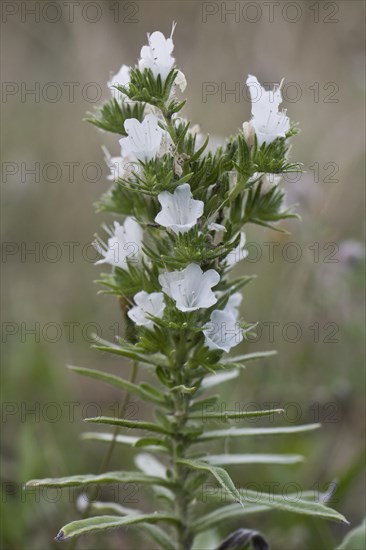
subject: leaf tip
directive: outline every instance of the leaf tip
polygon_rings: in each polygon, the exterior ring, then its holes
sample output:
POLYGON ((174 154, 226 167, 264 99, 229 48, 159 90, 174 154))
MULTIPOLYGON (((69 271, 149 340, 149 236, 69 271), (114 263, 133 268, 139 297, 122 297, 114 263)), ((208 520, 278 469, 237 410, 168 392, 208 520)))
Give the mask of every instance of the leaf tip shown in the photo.
POLYGON ((56 536, 54 540, 58 542, 64 541, 68 538, 66 536, 65 538, 64 531, 62 530, 60 530, 58 534, 56 536))

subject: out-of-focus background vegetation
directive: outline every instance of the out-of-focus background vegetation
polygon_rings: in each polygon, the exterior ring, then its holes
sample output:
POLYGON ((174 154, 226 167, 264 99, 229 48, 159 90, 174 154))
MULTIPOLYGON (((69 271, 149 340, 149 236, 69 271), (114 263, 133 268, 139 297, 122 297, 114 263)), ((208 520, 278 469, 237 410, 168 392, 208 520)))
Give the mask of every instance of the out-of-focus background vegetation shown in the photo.
MULTIPOLYGON (((285 492, 298 488, 324 491, 334 479, 340 483, 331 503, 355 525, 364 517, 363 436, 364 392, 363 350, 364 196, 364 103, 364 2, 358 1, 275 3, 271 22, 267 3, 240 2, 150 1, 130 2, 83 2, 75 6, 73 16, 63 2, 3 2, 2 43, 2 151, 3 293, 2 316, 3 344, 2 549, 42 550, 53 546, 52 538, 63 524, 79 515, 68 493, 22 494, 22 484, 29 478, 97 472, 104 450, 102 444, 80 441, 84 416, 111 411, 122 395, 106 386, 76 377, 64 368, 67 363, 126 372, 129 364, 89 349, 92 331, 110 340, 122 329, 120 309, 114 298, 100 296, 93 281, 99 274, 89 242, 107 216, 94 214, 93 202, 108 188, 101 144, 107 145, 113 154, 118 154, 117 136, 105 135, 82 121, 85 113, 110 95, 105 83, 122 63, 135 64, 148 31, 160 30, 169 35, 173 19, 178 23, 174 36, 175 56, 188 81, 186 116, 217 141, 234 132, 251 116, 244 85, 248 73, 256 74, 261 82, 287 81, 284 105, 292 120, 300 121, 301 133, 293 141, 292 160, 303 162, 306 172, 299 181, 285 184, 289 203, 298 202, 302 221, 285 224, 291 234, 275 233, 255 226, 247 228, 248 241, 257 243, 260 253, 250 246, 250 258, 237 267, 238 272, 257 273, 259 278, 246 289, 241 312, 247 321, 260 321, 261 338, 241 345, 240 352, 277 348, 279 356, 249 365, 237 383, 221 388, 222 402, 243 407, 248 402, 288 405, 290 423, 323 422, 323 428, 317 433, 245 442, 246 451, 303 452, 309 459, 300 466, 232 467, 231 474, 238 485, 256 482, 264 491, 272 481, 274 491, 285 492), (203 97, 204 83, 210 83, 211 96, 203 97), (236 6, 241 11, 225 17, 225 10, 236 6), (29 12, 38 3, 39 21, 29 12), (100 176, 90 163, 96 163, 103 169, 100 176), (25 172, 36 167, 40 177, 25 172), (235 88, 240 97, 224 92, 235 88), (270 255, 270 243, 275 244, 273 260, 270 255), (92 102, 99 89, 104 96, 92 102)), ((275 550, 334 549, 348 528, 291 514, 272 512, 231 525, 256 527, 266 534, 275 550)), ((145 548, 132 529, 78 542, 78 548, 145 548)), ((129 468, 133 462, 132 454, 122 446, 113 454, 112 469, 129 468)), ((146 506, 142 493, 133 504, 127 491, 119 497, 127 505, 146 506)), ((149 415, 137 402, 130 414, 149 415)), ((231 449, 244 450, 242 442, 231 449)))

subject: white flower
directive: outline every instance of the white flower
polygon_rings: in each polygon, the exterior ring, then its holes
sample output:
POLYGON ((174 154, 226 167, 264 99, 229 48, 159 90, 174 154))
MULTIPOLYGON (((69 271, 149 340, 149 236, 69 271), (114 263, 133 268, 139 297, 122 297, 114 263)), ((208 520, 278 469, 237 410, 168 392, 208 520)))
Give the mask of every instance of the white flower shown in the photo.
POLYGON ((168 153, 172 154, 174 150, 174 143, 170 135, 167 131, 163 131, 163 133, 161 143, 158 152, 157 156, 161 158, 164 154, 168 154, 168 153))
POLYGON ((259 83, 256 77, 249 74, 246 83, 249 88, 252 104, 252 118, 250 122, 254 128, 257 136, 258 145, 261 146, 264 142, 268 145, 278 137, 284 137, 290 128, 290 123, 289 119, 286 115, 286 111, 279 111, 279 106, 282 101, 281 89, 282 81, 279 86, 275 86, 274 90, 266 91, 259 83))
POLYGON ((164 273, 159 276, 159 281, 164 292, 176 302, 176 307, 181 311, 187 312, 210 307, 216 303, 217 299, 211 288, 217 285, 220 280, 220 276, 215 270, 211 269, 205 272, 202 271, 199 265, 193 263, 188 265, 184 270, 164 273))
POLYGON ((148 293, 144 291, 139 291, 134 297, 135 307, 131 308, 127 313, 130 319, 138 326, 144 326, 147 328, 152 329, 154 324, 153 320, 150 319, 148 315, 149 314, 155 317, 162 318, 165 308, 164 297, 163 293, 159 292, 148 293))
POLYGON ((240 232, 240 238, 239 243, 236 248, 229 253, 226 258, 227 265, 230 267, 234 266, 237 263, 244 259, 248 256, 248 251, 244 249, 246 242, 246 237, 244 232, 240 232))
POLYGON ((124 125, 128 137, 121 138, 119 142, 125 154, 132 154, 139 160, 145 162, 151 160, 159 151, 164 131, 159 127, 157 117, 153 114, 147 114, 141 123, 136 119, 133 118, 125 120, 124 125))
POLYGON ((174 47, 172 36, 174 31, 175 25, 173 25, 172 32, 170 38, 166 38, 160 31, 156 31, 149 35, 148 33, 148 45, 143 46, 140 53, 139 68, 141 72, 148 68, 151 69, 155 79, 160 74, 162 80, 164 81, 174 65, 175 61, 171 54, 172 54, 174 47))
POLYGON ((211 315, 209 322, 204 325, 203 330, 205 337, 205 345, 211 350, 222 350, 229 352, 231 348, 239 344, 243 339, 243 332, 236 318, 228 308, 223 310, 214 310, 211 315))
POLYGON ((185 233, 195 226, 198 219, 203 215, 204 204, 202 201, 193 199, 190 186, 188 182, 176 188, 173 194, 169 192, 165 191, 158 195, 158 199, 162 209, 155 218, 156 222, 164 227, 170 228, 176 233, 185 233))
POLYGON ((110 230, 107 226, 104 227, 109 234, 107 246, 100 240, 94 243, 95 248, 105 257, 95 263, 98 264, 108 263, 116 267, 124 269, 128 269, 128 262, 137 264, 142 256, 142 245, 143 231, 139 224, 131 217, 127 217, 123 225, 121 225, 117 222, 114 222, 114 231, 110 230))
POLYGON ((242 126, 245 141, 248 146, 248 147, 252 147, 254 145, 254 141, 255 129, 251 122, 244 122, 242 126))
POLYGON ((117 101, 122 101, 122 99, 126 97, 123 93, 119 91, 114 87, 115 85, 126 86, 130 83, 130 68, 126 65, 122 65, 119 71, 114 75, 110 79, 107 84, 108 88, 110 89, 113 96, 117 101))
POLYGON ((186 90, 187 83, 186 78, 183 72, 179 70, 178 71, 178 72, 175 79, 174 84, 179 87, 181 92, 184 92, 185 88, 186 90))
POLYGON ((118 181, 118 179, 127 177, 131 174, 132 170, 136 170, 136 165, 134 165, 134 160, 130 155, 126 154, 126 155, 121 151, 122 156, 118 156, 112 157, 109 152, 107 148, 103 146, 102 148, 105 155, 105 161, 110 170, 110 173, 107 177, 107 179, 114 182, 118 181))
POLYGON ((238 309, 242 301, 242 295, 240 292, 236 292, 230 296, 226 305, 223 311, 224 311, 229 314, 236 320, 238 319, 239 315, 239 311, 238 309))
POLYGON ((273 173, 255 172, 247 182, 253 182, 260 179, 262 183, 261 190, 262 194, 269 192, 272 188, 277 186, 281 182, 282 176, 281 172, 280 174, 273 173))

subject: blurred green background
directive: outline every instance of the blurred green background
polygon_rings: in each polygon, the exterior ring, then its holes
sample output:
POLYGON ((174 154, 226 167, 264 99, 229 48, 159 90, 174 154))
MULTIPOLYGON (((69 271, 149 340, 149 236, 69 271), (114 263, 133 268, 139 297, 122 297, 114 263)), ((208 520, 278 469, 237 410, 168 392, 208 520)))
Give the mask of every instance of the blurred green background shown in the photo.
MULTIPOLYGON (((188 79, 186 116, 216 143, 237 130, 251 116, 244 85, 248 72, 256 75, 261 82, 278 82, 285 76, 284 104, 291 119, 299 121, 302 133, 293 139, 292 160, 303 162, 306 173, 296 182, 285 182, 289 204, 296 202, 303 221, 287 223, 288 236, 252 226, 247 229, 251 257, 235 269, 259 277, 246 289, 241 312, 247 321, 260 321, 261 338, 241 345, 239 352, 276 348, 280 353, 274 358, 248 365, 239 382, 222 388, 222 401, 230 407, 251 402, 289 406, 288 421, 296 423, 323 421, 323 428, 316 433, 233 444, 230 450, 304 453, 309 459, 300 466, 233 467, 230 471, 236 483, 242 486, 254 481, 265 490, 268 483, 279 482, 272 489, 281 492, 296 487, 324 491, 334 479, 340 483, 331 503, 356 526, 364 516, 364 438, 363 301, 364 248, 362 242, 364 215, 364 3, 359 1, 271 3, 247 2, 149 1, 131 2, 79 2, 72 13, 64 2, 2 2, 2 182, 3 276, 2 333, 3 350, 2 389, 3 411, 1 467, 2 489, 2 549, 42 550, 57 545, 51 540, 61 526, 78 515, 68 494, 23 494, 22 485, 29 478, 96 472, 104 454, 102 444, 80 441, 84 415, 110 411, 122 397, 117 391, 67 372, 66 363, 127 373, 130 365, 90 349, 90 335, 97 330, 107 340, 123 330, 120 309, 114 298, 97 295, 98 268, 93 266, 94 255, 89 243, 108 216, 95 214, 93 204, 109 186, 101 145, 107 145, 112 154, 118 154, 118 137, 103 134, 82 121, 84 114, 110 95, 105 83, 122 63, 135 64, 148 31, 160 30, 170 35, 172 21, 178 22, 174 37, 176 62, 188 79), (205 97, 208 82, 212 94, 205 97)), ((344 536, 346 527, 275 511, 228 525, 217 535, 222 537, 235 527, 250 526, 265 532, 274 550, 333 549, 344 536)), ((132 529, 78 542, 78 548, 147 548, 132 529)), ((114 453, 112 469, 133 467, 133 456, 123 446, 114 453)), ((150 415, 138 402, 129 411, 136 416, 150 415)), ((147 506, 143 495, 138 493, 136 506, 147 506)), ((134 506, 127 493, 120 498, 128 506, 134 506)))

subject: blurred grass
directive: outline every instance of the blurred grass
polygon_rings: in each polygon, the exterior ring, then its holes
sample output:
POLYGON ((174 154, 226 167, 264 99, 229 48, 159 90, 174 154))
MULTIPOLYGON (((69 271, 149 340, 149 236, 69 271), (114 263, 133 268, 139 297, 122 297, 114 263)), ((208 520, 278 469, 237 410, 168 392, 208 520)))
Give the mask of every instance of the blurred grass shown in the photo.
MULTIPOLYGON (((304 14, 297 24, 289 24, 279 15, 272 24, 263 17, 258 23, 236 22, 229 15, 226 24, 214 18, 202 23, 202 2, 139 1, 138 23, 114 23, 111 2, 103 2, 103 18, 93 25, 76 16, 74 23, 21 22, 17 16, 2 25, 2 81, 22 83, 79 82, 72 104, 64 95, 58 103, 21 101, 19 95, 3 100, 2 158, 4 162, 79 163, 74 183, 68 181, 66 167, 59 182, 22 182, 18 175, 2 185, 3 241, 31 246, 55 242, 63 249, 62 258, 54 263, 16 254, 4 262, 2 323, 17 323, 19 333, 5 338, 2 375, 3 405, 13 404, 17 411, 4 417, 2 456, 2 548, 11 550, 52 548, 52 538, 61 526, 77 514, 67 495, 39 499, 21 492, 22 483, 30 478, 96 471, 103 455, 103 446, 79 440, 86 403, 97 403, 106 410, 121 397, 115 390, 76 377, 63 368, 66 363, 97 367, 102 363, 113 371, 129 369, 127 364, 91 351, 86 337, 93 331, 90 323, 98 323, 106 338, 112 339, 116 326, 121 326, 120 312, 115 300, 95 295, 98 270, 79 253, 107 217, 95 215, 92 204, 108 186, 104 176, 95 183, 84 180, 80 168, 93 160, 103 166, 102 144, 117 152, 117 139, 97 132, 81 121, 92 105, 83 99, 79 91, 86 82, 99 82, 107 98, 106 82, 111 71, 116 71, 122 63, 134 64, 147 32, 159 29, 168 34, 173 20, 179 22, 174 36, 176 61, 187 77, 187 117, 218 138, 233 133, 250 114, 247 100, 236 103, 232 95, 223 103, 219 94, 202 101, 202 82, 224 83, 230 89, 252 72, 262 81, 277 81, 283 76, 301 86, 302 99, 285 105, 291 118, 299 121, 302 133, 294 139, 292 158, 304 162, 306 173, 298 184, 286 184, 290 202, 298 202, 303 221, 288 224, 291 235, 276 234, 251 226, 246 233, 248 241, 262 243, 262 260, 243 263, 237 270, 259 275, 245 293, 242 312, 246 320, 280 323, 273 343, 266 328, 259 342, 242 345, 243 351, 277 348, 279 357, 250 365, 242 374, 233 396, 227 385, 222 390, 222 401, 229 404, 252 402, 298 403, 301 407, 301 422, 324 421, 320 433, 252 442, 247 451, 303 452, 310 460, 289 470, 278 467, 231 469, 237 484, 278 482, 280 490, 289 482, 323 491, 334 478, 340 482, 332 503, 356 526, 364 515, 363 429, 364 399, 363 343, 364 301, 362 254, 349 254, 349 240, 360 241, 363 233, 364 137, 362 122, 364 115, 364 53, 363 2, 339 2, 338 24, 314 23, 307 2, 298 2, 304 14), (334 81, 339 86, 338 103, 315 103, 310 86, 334 81), (314 183, 312 164, 338 163, 338 183, 326 183, 321 170, 319 183, 314 183), (31 328, 38 322, 41 328, 55 322, 62 329, 60 338, 52 344, 52 329, 37 342, 32 334, 23 335, 22 328, 31 328), (303 258, 297 263, 283 262, 283 246, 292 241, 300 244, 303 258), (298 323, 304 332, 297 343, 286 342, 280 334, 287 322, 298 323), (338 263, 324 263, 330 241, 342 246, 338 263), (323 342, 327 323, 338 324, 337 343, 323 342), (50 402, 61 406, 61 417, 49 423, 44 415, 50 402), (64 243, 77 242, 74 262, 69 261, 64 243), (43 416, 21 415, 23 408, 33 409, 38 403, 43 416), (278 242, 273 263, 268 261, 268 242, 278 242), (65 323, 76 322, 74 341, 70 341, 65 323), (311 327, 318 321, 321 341, 315 344, 311 327), (320 243, 320 262, 313 262, 313 243, 320 243), (69 420, 67 403, 75 402, 75 419, 69 420), (16 487, 16 495, 7 494, 16 487)), ((274 550, 333 549, 348 529, 305 518, 273 512, 238 523, 259 528, 268 536, 274 550)), ((135 548, 135 530, 79 541, 79 548, 135 548)), ((113 459, 113 469, 132 465, 132 457, 119 447, 113 459)), ((230 449, 244 450, 244 444, 235 443, 230 449)), ((140 494, 138 506, 147 505, 140 494)), ((140 408, 138 415, 148 414, 140 408)))

